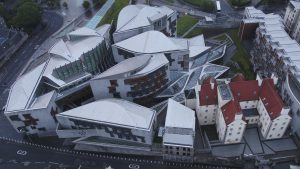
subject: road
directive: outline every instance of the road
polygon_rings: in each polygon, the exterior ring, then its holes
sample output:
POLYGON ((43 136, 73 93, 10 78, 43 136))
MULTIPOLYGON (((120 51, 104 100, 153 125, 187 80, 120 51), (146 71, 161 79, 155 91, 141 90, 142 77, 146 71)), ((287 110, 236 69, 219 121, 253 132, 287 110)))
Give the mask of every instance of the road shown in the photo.
MULTIPOLYGON (((36 49, 37 45, 41 44, 49 37, 61 27, 63 23, 63 18, 59 15, 54 12, 45 11, 42 18, 46 25, 44 28, 39 27, 38 29, 34 31, 32 35, 28 39, 20 48, 0 69, 0 91, 1 95, 0 100, 0 107, 2 108, 6 103, 10 87, 17 78, 22 70, 30 59, 36 49)), ((0 125, 1 129, 0 131, 0 135, 14 138, 18 138, 21 136, 15 132, 1 111, 0 120, 0 125)))
POLYGON ((19 168, 30 168, 30 169, 50 167, 57 168, 63 167, 68 168, 78 168, 80 165, 82 169, 85 168, 98 169, 106 165, 108 165, 115 169, 154 169, 178 169, 187 168, 194 169, 198 168, 215 169, 236 169, 232 167, 225 167, 200 164, 182 164, 167 162, 155 161, 147 160, 139 158, 137 161, 131 158, 121 159, 115 156, 111 156, 99 157, 91 155, 84 155, 76 154, 68 152, 56 151, 55 150, 38 147, 21 143, 16 143, 12 141, 7 141, 0 138, 0 169, 19 168))

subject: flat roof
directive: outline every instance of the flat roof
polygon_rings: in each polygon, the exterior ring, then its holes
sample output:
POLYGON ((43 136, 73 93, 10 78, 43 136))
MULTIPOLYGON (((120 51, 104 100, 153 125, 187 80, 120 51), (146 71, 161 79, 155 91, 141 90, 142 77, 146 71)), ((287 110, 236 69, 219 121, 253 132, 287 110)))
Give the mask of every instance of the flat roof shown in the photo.
POLYGON ((195 112, 191 109, 177 102, 172 99, 169 99, 168 102, 167 114, 165 122, 165 127, 184 128, 188 129, 192 129, 195 133, 195 112))
POLYGON ((131 102, 121 99, 117 99, 111 98, 113 99, 105 99, 96 101, 58 114, 56 115, 59 116, 66 117, 72 119, 76 119, 84 121, 88 121, 96 123, 104 123, 106 124, 120 126, 128 128, 137 128, 145 130, 150 130, 155 119, 156 114, 155 110, 147 108, 131 102))
POLYGON ((194 139, 192 135, 188 135, 176 134, 165 133, 163 137, 163 144, 165 145, 169 145, 167 144, 175 145, 173 144, 180 146, 193 147, 194 143, 194 139))

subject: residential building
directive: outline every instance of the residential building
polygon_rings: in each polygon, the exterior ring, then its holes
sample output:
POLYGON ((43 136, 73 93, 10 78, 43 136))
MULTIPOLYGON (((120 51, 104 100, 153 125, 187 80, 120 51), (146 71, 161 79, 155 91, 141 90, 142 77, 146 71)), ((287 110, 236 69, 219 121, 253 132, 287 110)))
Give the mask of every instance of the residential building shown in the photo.
POLYGON ((113 54, 116 62, 120 62, 124 60, 138 55, 147 54, 164 54, 167 58, 169 60, 170 70, 188 71, 192 65, 192 61, 201 56, 204 52, 208 52, 209 47, 205 46, 203 35, 200 35, 189 39, 171 38, 158 31, 149 31, 142 33, 127 39, 119 42, 112 45, 113 54))
POLYGON ((90 82, 90 83, 95 99, 112 98, 121 98, 142 104, 149 104, 157 94, 167 87, 169 80, 169 62, 163 54, 157 54, 153 55, 144 55, 138 56, 131 58, 125 60, 112 67, 106 71, 94 77, 90 82))
POLYGON ((265 139, 270 139, 279 138, 284 135, 291 120, 289 113, 290 109, 285 106, 281 98, 277 92, 275 86, 278 80, 274 75, 270 78, 263 79, 258 75, 256 80, 245 80, 242 74, 238 74, 231 79, 216 80, 209 77, 202 82, 202 84, 195 88, 196 98, 196 111, 200 126, 201 125, 209 125, 216 124, 216 126, 220 141, 227 143, 237 143, 241 141, 246 125, 257 125, 260 129, 262 134, 265 139))
MULTIPOLYGON (((252 7, 247 7, 245 10, 245 19, 243 19, 244 24, 251 23, 256 23, 257 27, 254 29, 254 36, 250 38, 254 38, 254 46, 251 52, 251 61, 253 64, 254 71, 258 72, 262 76, 266 77, 270 77, 274 74, 276 74, 278 78, 278 83, 277 81, 276 86, 279 90, 283 100, 285 104, 291 108, 292 121, 291 124, 292 134, 294 134, 300 138, 300 125, 298 122, 300 119, 300 71, 300 64, 298 57, 300 54, 300 45, 296 41, 292 39, 289 35, 284 29, 283 19, 279 15, 273 14, 264 14, 263 12, 252 7)), ((243 27, 241 27, 240 32, 242 32, 243 27)))
POLYGON ((288 4, 286 10, 285 17, 284 15, 283 22, 285 27, 287 31, 293 39, 295 39, 299 44, 300 40, 300 16, 299 18, 300 10, 300 3, 299 1, 295 1, 291 0, 288 4))
POLYGON ((216 120, 216 127, 218 134, 219 140, 225 144, 236 143, 242 142, 241 141, 246 127, 246 123, 243 119, 243 116, 241 108, 239 104, 236 100, 231 100, 228 102, 220 108, 220 110, 217 115, 216 120))
POLYGON ((194 151, 195 126, 195 112, 187 107, 169 98, 168 102, 167 113, 165 123, 165 130, 163 136, 163 156, 165 160, 186 161, 193 161, 194 151))
POLYGON ((59 138, 72 138, 75 145, 75 149, 88 150, 93 146, 94 151, 102 151, 117 152, 128 153, 132 150, 139 150, 150 151, 150 147, 152 143, 154 132, 154 128, 156 124, 156 112, 153 110, 133 103, 125 100, 111 98, 113 99, 108 99, 98 100, 82 106, 60 113, 56 115, 58 121, 57 134, 59 138))
POLYGON ((195 109, 196 107, 196 112, 199 122, 200 125, 206 125, 215 124, 216 122, 216 118, 218 111, 218 96, 217 85, 218 87, 217 81, 213 78, 209 77, 205 79, 204 80, 201 85, 195 87, 195 91, 197 92, 196 97, 196 104, 195 109))
POLYGON ((138 4, 139 5, 129 5, 125 7, 120 11, 117 22, 116 30, 113 34, 113 39, 115 43, 122 41, 129 38, 147 31, 153 30, 160 31, 167 36, 175 37, 176 35, 177 18, 178 16, 177 12, 165 6, 159 6, 161 7, 138 4))
POLYGON ((82 102, 74 101, 74 97, 82 101, 85 100, 89 101, 94 98, 90 92, 85 92, 90 88, 88 81, 94 74, 105 70, 114 64, 113 59, 109 53, 108 43, 105 39, 110 29, 110 25, 105 25, 94 30, 83 28, 78 29, 68 34, 68 41, 59 40, 46 54, 42 56, 41 63, 37 63, 31 70, 29 70, 15 81, 10 90, 4 114, 17 132, 32 135, 45 136, 56 135, 55 131, 57 121, 55 114, 65 110, 79 106, 76 104, 82 104, 82 102))

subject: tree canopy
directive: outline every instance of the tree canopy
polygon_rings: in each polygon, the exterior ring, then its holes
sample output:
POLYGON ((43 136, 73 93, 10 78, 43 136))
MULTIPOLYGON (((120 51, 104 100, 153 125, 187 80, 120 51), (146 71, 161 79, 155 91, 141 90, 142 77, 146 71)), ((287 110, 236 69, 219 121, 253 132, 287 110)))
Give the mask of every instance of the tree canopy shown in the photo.
POLYGON ((18 4, 16 9, 16 13, 10 21, 10 24, 15 27, 18 28, 23 28, 24 31, 30 33, 40 22, 42 18, 42 11, 38 5, 34 2, 31 0, 24 0, 19 4, 18 4))

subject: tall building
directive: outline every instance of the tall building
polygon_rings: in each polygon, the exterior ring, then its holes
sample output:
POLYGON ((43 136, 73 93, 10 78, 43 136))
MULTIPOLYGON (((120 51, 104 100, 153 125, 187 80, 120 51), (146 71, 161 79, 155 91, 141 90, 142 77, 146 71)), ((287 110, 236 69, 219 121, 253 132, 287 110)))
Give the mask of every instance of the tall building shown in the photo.
POLYGON ((286 11, 283 22, 287 31, 293 39, 295 39, 299 44, 300 40, 300 16, 299 18, 300 10, 300 3, 299 1, 295 1, 291 0, 288 4, 286 10, 286 11))
POLYGON ((300 52, 300 45, 294 40, 293 40, 285 30, 282 18, 278 15, 272 14, 264 14, 263 12, 252 7, 247 7, 245 10, 245 19, 243 19, 244 26, 241 23, 240 32, 242 32, 243 27, 248 27, 247 26, 247 23, 256 23, 257 27, 254 29, 254 46, 251 52, 251 61, 253 64, 254 71, 255 71, 266 77, 271 77, 274 72, 278 76, 278 81, 276 85, 279 90, 283 100, 285 104, 291 108, 292 120, 291 125, 292 133, 300 138, 300 125, 298 122, 300 118, 300 63, 298 59, 300 52))
POLYGON ((187 107, 169 98, 165 125, 165 130, 163 136, 163 156, 165 160, 188 161, 193 161, 194 151, 195 126, 195 112, 187 107))
POLYGON ((139 150, 150 151, 150 145, 152 145, 154 130, 156 123, 156 113, 154 110, 120 99, 103 99, 60 113, 56 115, 58 121, 57 134, 59 138, 72 138, 75 145, 75 149, 97 151, 107 151, 108 148, 110 152, 119 152, 126 153, 126 151, 135 150, 139 150))
POLYGON ((56 135, 55 131, 57 120, 55 115, 61 111, 78 106, 69 95, 76 93, 75 97, 80 97, 76 99, 89 99, 93 97, 91 93, 85 91, 90 88, 88 81, 96 73, 104 71, 114 64, 112 56, 110 54, 109 42, 106 38, 110 29, 110 25, 105 25, 94 30, 86 28, 81 28, 69 33, 66 41, 60 40, 50 49, 48 53, 42 56, 42 62, 18 78, 11 87, 4 114, 17 132, 32 135, 45 136, 52 135, 56 135))
POLYGON ((177 16, 178 18, 177 12, 165 6, 155 7, 139 4, 137 5, 129 5, 125 7, 120 11, 117 22, 116 30, 113 34, 113 38, 115 43, 122 41, 131 37, 147 31, 153 30, 160 31, 166 35, 172 37, 176 36, 177 16))
POLYGON ((156 54, 152 55, 142 55, 127 59, 123 61, 112 67, 106 71, 94 77, 90 82, 91 86, 95 99, 112 98, 121 98, 132 101, 142 104, 149 104, 157 94, 167 87, 169 80, 169 62, 163 54, 156 54))
POLYGON ((258 75, 256 80, 245 80, 242 74, 238 74, 231 79, 216 80, 212 78, 208 78, 203 81, 203 83, 195 88, 196 96, 196 112, 200 125, 207 125, 216 124, 217 131, 219 136, 219 140, 225 143, 237 143, 241 141, 245 128, 247 124, 257 124, 262 134, 265 139, 273 139, 282 137, 284 135, 291 120, 289 113, 290 109, 285 106, 275 87, 278 79, 274 76, 271 78, 263 79, 258 75))

